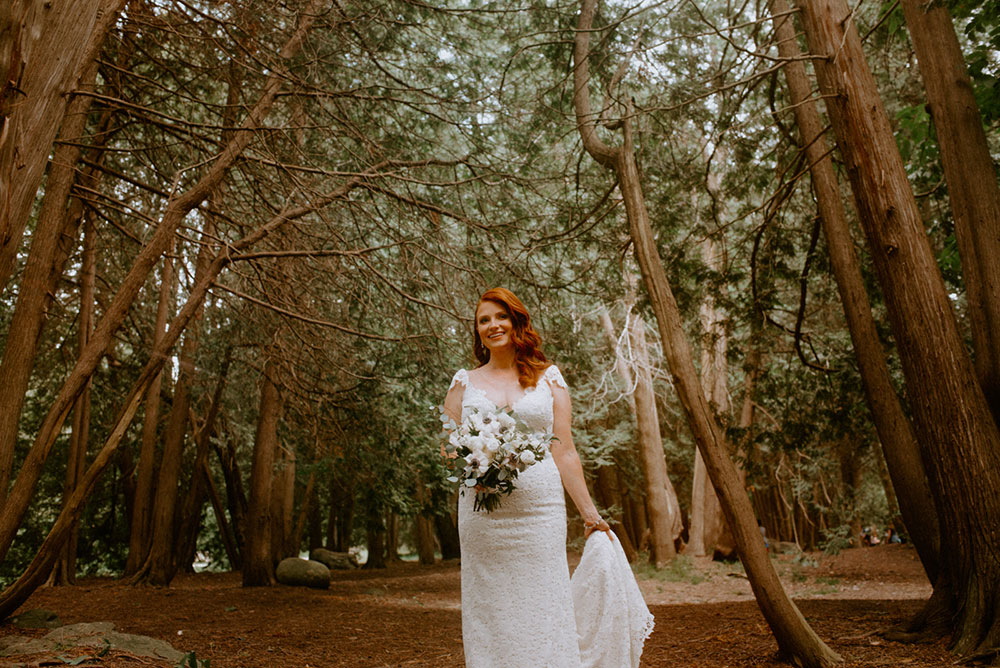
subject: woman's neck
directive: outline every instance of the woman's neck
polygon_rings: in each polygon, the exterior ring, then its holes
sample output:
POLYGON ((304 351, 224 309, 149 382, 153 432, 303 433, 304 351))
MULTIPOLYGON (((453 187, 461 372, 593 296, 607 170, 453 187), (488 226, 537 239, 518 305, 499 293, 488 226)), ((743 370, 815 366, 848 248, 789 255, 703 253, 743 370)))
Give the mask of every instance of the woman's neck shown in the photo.
POLYGON ((497 371, 505 371, 516 367, 516 354, 513 347, 495 351, 490 351, 490 357, 486 365, 492 370, 497 371))

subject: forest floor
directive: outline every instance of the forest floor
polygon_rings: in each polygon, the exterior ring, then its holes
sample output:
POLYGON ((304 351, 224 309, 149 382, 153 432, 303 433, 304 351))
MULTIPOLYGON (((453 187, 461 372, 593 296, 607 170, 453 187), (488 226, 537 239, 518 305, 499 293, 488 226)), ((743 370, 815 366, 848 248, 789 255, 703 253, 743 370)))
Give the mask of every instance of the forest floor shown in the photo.
MULTIPOLYGON (((284 587, 241 589, 239 574, 203 574, 179 576, 170 588, 132 587, 108 579, 89 579, 74 587, 45 588, 36 592, 20 611, 41 607, 56 612, 63 623, 111 621, 119 631, 166 640, 182 652, 194 652, 198 660, 210 659, 211 668, 262 667, 287 668, 457 668, 463 665, 460 631, 460 577, 457 563, 440 563, 429 568, 403 562, 381 571, 334 572, 329 590, 284 587)), ((833 557, 817 553, 772 556, 782 581, 818 634, 845 659, 845 668, 947 666, 954 662, 943 640, 929 644, 902 644, 881 639, 879 632, 904 622, 916 612, 931 590, 913 550, 903 545, 848 549, 833 557)), ((643 668, 697 668, 778 667, 775 642, 755 603, 741 565, 681 558, 673 567, 659 571, 639 568, 638 580, 657 624, 641 658, 643 668)), ((0 666, 170 666, 116 649, 90 660, 96 651, 77 648, 46 656, 38 655, 0 658, 0 666)), ((0 625, 0 635, 43 636, 45 631, 23 630, 6 623, 0 625)))

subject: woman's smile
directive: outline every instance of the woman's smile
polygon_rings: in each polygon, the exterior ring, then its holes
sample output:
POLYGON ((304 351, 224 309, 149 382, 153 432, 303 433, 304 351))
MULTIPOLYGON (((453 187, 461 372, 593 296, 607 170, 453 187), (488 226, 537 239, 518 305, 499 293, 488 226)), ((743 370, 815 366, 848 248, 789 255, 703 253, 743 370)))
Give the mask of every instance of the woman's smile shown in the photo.
POLYGON ((486 348, 497 348, 509 345, 510 341, 510 335, 513 325, 509 313, 502 305, 487 301, 481 304, 477 312, 476 320, 478 335, 486 348))

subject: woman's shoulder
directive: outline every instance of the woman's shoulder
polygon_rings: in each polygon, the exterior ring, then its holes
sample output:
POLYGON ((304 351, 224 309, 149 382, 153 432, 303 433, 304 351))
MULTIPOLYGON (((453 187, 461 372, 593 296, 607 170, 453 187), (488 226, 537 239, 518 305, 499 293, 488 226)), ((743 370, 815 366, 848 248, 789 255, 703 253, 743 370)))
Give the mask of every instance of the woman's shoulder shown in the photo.
POLYGON ((551 385, 558 386, 568 390, 568 386, 558 366, 554 363, 550 363, 543 372, 540 379, 546 381, 551 385))
POLYGON ((457 384, 467 388, 469 384, 469 375, 467 369, 461 368, 454 374, 449 387, 450 392, 457 384))

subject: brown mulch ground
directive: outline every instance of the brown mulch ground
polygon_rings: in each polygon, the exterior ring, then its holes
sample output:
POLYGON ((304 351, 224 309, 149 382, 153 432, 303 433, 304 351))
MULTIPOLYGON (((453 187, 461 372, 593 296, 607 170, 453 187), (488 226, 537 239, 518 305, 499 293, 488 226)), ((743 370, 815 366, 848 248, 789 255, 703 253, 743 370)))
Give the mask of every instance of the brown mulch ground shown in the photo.
MULTIPOLYGON (((77 587, 40 589, 22 609, 43 608, 55 611, 65 623, 112 620, 119 631, 161 638, 184 652, 194 651, 198 659, 211 659, 211 667, 365 668, 387 667, 461 668, 459 569, 455 563, 424 567, 404 562, 381 572, 336 572, 329 591, 282 587, 242 589, 238 574, 203 574, 178 577, 170 588, 134 588, 108 580, 87 580, 77 587)), ((845 667, 940 667, 954 662, 943 642, 910 646, 881 639, 877 632, 900 623, 916 612, 930 590, 912 550, 902 546, 846 550, 833 558, 821 555, 775 556, 775 562, 784 583, 817 633, 845 658, 845 667)), ((740 566, 682 559, 676 567, 661 572, 639 571, 640 584, 656 620, 656 628, 644 651, 643 668, 729 668, 785 666, 776 660, 776 644, 756 605, 740 566)), ((157 663, 113 651, 96 661, 82 661, 79 666, 149 666, 157 663)), ((0 665, 65 665, 83 650, 61 653, 62 659, 34 656, 0 660, 0 665)), ((44 631, 24 631, 3 623, 0 635, 43 635, 44 631)))

